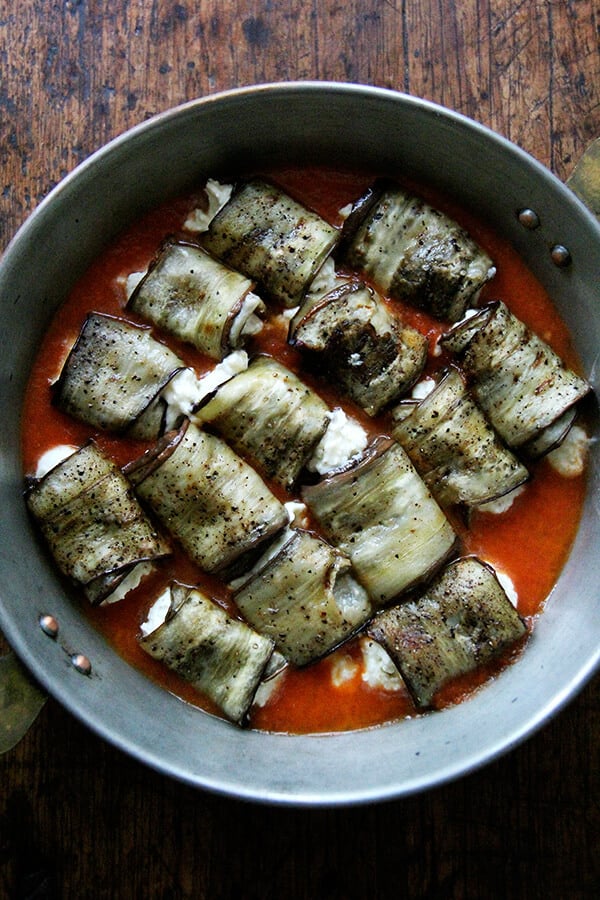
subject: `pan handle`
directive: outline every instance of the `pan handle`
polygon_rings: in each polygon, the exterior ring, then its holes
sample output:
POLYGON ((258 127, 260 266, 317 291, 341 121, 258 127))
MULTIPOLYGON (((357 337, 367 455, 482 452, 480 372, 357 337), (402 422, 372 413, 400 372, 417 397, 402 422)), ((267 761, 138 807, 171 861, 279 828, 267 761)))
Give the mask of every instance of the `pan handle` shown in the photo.
POLYGON ((600 219, 600 138, 596 138, 586 149, 566 183, 569 188, 577 195, 596 217, 600 219))

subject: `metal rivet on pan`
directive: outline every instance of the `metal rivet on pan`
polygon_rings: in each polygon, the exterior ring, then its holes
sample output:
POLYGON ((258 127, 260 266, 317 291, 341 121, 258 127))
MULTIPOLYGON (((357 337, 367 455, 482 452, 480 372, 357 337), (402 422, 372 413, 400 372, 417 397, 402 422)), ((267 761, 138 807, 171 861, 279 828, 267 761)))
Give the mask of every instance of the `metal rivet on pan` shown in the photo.
POLYGON ((524 208, 518 211, 518 220, 524 227, 530 230, 536 229, 540 224, 540 219, 537 213, 533 210, 529 208, 524 208))
POLYGON ((57 619, 53 616, 48 614, 40 615, 39 624, 43 632, 50 637, 56 638, 59 630, 59 625, 57 619))
POLYGON ((565 267, 571 263, 571 256, 569 250, 564 245, 556 244, 551 249, 551 257, 554 264, 559 267, 565 267))
POLYGON ((82 674, 86 675, 90 675, 92 668, 90 660, 86 656, 82 654, 75 654, 71 656, 71 660, 72 664, 76 670, 82 674))

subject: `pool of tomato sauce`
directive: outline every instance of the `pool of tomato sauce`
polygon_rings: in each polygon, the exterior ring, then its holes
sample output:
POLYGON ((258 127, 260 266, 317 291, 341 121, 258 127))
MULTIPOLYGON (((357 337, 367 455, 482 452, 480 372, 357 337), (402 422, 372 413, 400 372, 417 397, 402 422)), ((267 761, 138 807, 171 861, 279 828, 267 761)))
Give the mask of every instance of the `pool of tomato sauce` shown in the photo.
MULTIPOLYGON (((50 388, 89 311, 137 317, 125 311, 124 275, 145 269, 165 235, 179 231, 189 210, 197 204, 197 198, 190 194, 162 206, 131 226, 96 260, 57 313, 44 338, 32 370, 24 404, 22 438, 24 473, 32 474, 43 451, 59 443, 81 445, 91 438, 121 466, 143 452, 149 445, 101 433, 64 415, 52 405, 50 388)), ((558 476, 546 461, 534 465, 532 480, 506 514, 473 513, 468 523, 460 515, 451 516, 460 537, 461 552, 476 554, 509 576, 519 596, 519 610, 531 629, 566 559, 577 528, 585 487, 585 477, 565 478, 558 476)), ((353 639, 331 656, 299 671, 290 668, 265 706, 253 708, 249 725, 257 729, 295 733, 324 732, 358 729, 417 714, 407 692, 370 687, 361 677, 359 643, 353 639), (342 656, 355 674, 336 687, 331 680, 332 664, 342 656)), ((228 586, 205 574, 177 548, 172 558, 158 564, 154 573, 121 602, 94 609, 82 598, 81 610, 126 660, 181 699, 218 715, 210 701, 144 652, 138 644, 139 628, 152 601, 172 577, 198 586, 236 616, 228 586)), ((573 367, 578 366, 568 333, 547 294, 513 250, 494 233, 493 229, 445 199, 419 187, 420 194, 458 220, 492 256, 498 273, 482 294, 482 300, 500 298, 573 367)), ((342 172, 323 167, 270 173, 280 185, 336 225, 341 223, 338 210, 361 194, 373 181, 372 173, 342 172)), ((275 355, 296 371, 332 406, 340 406, 362 423, 370 435, 386 433, 390 423, 385 415, 373 419, 302 369, 299 355, 285 343, 285 327, 277 314, 246 349, 275 355)), ((437 708, 458 702, 495 675, 524 648, 520 645, 493 663, 448 684, 436 697, 437 708)), ((394 303, 404 319, 429 336, 431 349, 444 326, 422 313, 394 303)), ((167 341, 200 375, 215 365, 193 348, 154 330, 156 338, 167 341)), ((427 372, 443 367, 450 360, 430 355, 427 372)), ((277 486, 269 485, 282 500, 292 499, 277 486)))

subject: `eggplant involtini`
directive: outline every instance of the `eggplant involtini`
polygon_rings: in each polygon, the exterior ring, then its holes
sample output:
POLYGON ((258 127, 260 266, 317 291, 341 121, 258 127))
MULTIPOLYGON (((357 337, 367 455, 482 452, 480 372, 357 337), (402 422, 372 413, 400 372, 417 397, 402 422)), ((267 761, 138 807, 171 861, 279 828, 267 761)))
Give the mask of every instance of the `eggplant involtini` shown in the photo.
POLYGON ((227 381, 217 389, 215 396, 194 413, 194 421, 209 424, 242 456, 257 464, 265 475, 289 489, 294 485, 326 429, 329 421, 329 409, 321 398, 288 369, 272 357, 260 356, 252 361, 247 369, 227 381))
POLYGON ((244 617, 256 630, 272 639, 278 649, 289 662, 301 666, 311 663, 344 641, 370 618, 372 609, 366 592, 353 576, 349 558, 313 534, 303 531, 290 531, 282 547, 273 555, 268 554, 264 562, 259 562, 250 575, 234 593, 235 600, 244 617))
POLYGON ((370 415, 376 415, 407 392, 422 373, 427 357, 427 339, 417 330, 400 322, 374 292, 362 283, 348 281, 317 299, 312 298, 301 307, 290 324, 289 342, 308 354, 314 366, 370 415))
POLYGON ((422 595, 379 613, 368 627, 369 634, 384 647, 398 668, 418 707, 425 708, 431 705, 437 691, 450 679, 467 673, 497 656, 524 636, 527 630, 525 624, 508 598, 491 567, 473 556, 453 561, 422 595))
POLYGON ((303 498, 327 537, 350 558, 358 578, 368 592, 374 606, 380 607, 414 585, 432 575, 452 551, 456 538, 453 528, 411 463, 408 456, 399 444, 386 439, 378 439, 358 463, 303 489, 303 498))
POLYGON ((401 444, 432 493, 442 505, 461 504, 476 506, 504 495, 526 482, 530 476, 528 470, 500 440, 488 421, 469 394, 462 376, 455 368, 449 368, 429 394, 421 400, 405 400, 392 411, 394 423, 391 435, 401 444))
POLYGON ((231 721, 241 724, 247 713, 273 651, 273 641, 257 633, 245 623, 231 617, 223 608, 194 588, 174 582, 167 587, 168 609, 163 623, 140 639, 140 645, 143 649, 207 695, 231 721))
POLYGON ((338 257, 343 264, 368 276, 383 293, 423 309, 440 320, 459 321, 468 305, 473 303, 481 288, 494 274, 492 260, 456 222, 440 211, 394 184, 379 182, 357 201, 345 223, 338 257))
POLYGON ((254 282, 214 258, 197 244, 189 241, 171 239, 166 241, 145 275, 133 291, 128 302, 129 308, 174 336, 188 342, 213 359, 220 360, 230 352, 243 346, 247 339, 261 329, 265 308, 261 299, 253 292, 254 282))
POLYGON ((296 201, 279 188, 260 179, 254 179, 240 185, 210 223, 208 233, 202 237, 202 244, 209 252, 233 268, 256 281, 264 298, 289 308, 298 306, 316 274, 338 241, 340 232, 317 214, 296 201))
POLYGON ((570 428, 575 415, 574 406, 591 390, 588 383, 566 367, 558 355, 509 310, 503 302, 497 301, 487 305, 457 325, 442 337, 442 345, 457 355, 466 374, 473 395, 496 430, 509 447, 517 449, 532 458, 542 455, 560 442, 570 428))
MULTIPOLYGON (((550 464, 539 466, 534 460, 561 443, 589 386, 498 300, 464 314, 494 271, 491 258, 453 220, 389 181, 379 182, 355 203, 341 230, 261 177, 232 186, 208 180, 202 200, 185 220, 180 202, 165 207, 165 233, 188 234, 166 238, 144 275, 130 271, 156 252, 156 233, 145 224, 127 236, 128 243, 76 291, 64 322, 84 321, 80 333, 51 389, 52 404, 41 403, 66 343, 62 320, 48 335, 33 373, 24 419, 24 452, 29 472, 26 502, 61 571, 95 604, 115 602, 134 589, 137 595, 107 615, 90 614, 124 655, 154 678, 158 668, 137 646, 206 696, 197 704, 238 723, 276 732, 355 728, 455 702, 458 691, 470 692, 486 674, 462 677, 500 655, 502 666, 527 632, 522 616, 534 616, 545 598, 515 546, 526 537, 534 555, 549 548, 546 530, 531 525, 557 496, 568 523, 543 563, 557 575, 575 530, 582 481, 563 488, 555 471, 570 478, 584 471, 588 436, 575 427, 550 464), (538 484, 506 520, 493 522, 530 477, 538 484), (128 303, 114 289, 116 257, 127 285, 128 303), (408 311, 397 298, 443 321, 408 311), (428 355, 429 342, 444 329, 439 345, 428 355), (482 560, 493 553, 498 573, 482 560), (147 621, 140 626, 139 609, 149 609, 147 621), (80 421, 66 426, 62 412, 80 421), (139 439, 151 448, 140 456, 139 439), (131 459, 121 470, 113 460, 131 459)), ((504 282, 521 309, 528 298, 540 335, 553 324, 559 345, 568 337, 531 288, 516 300, 518 265, 504 282)), ((323 209, 339 209, 340 200, 361 193, 363 174, 349 191, 346 173, 329 191, 323 178, 323 209)), ((180 682, 179 696, 192 696, 180 682)))
POLYGON ((277 534, 289 522, 286 509, 269 490, 259 475, 220 438, 202 431, 187 420, 180 430, 169 434, 150 451, 126 466, 124 470, 141 500, 151 508, 163 524, 179 541, 188 554, 201 568, 210 573, 230 571, 235 563, 258 551, 262 543, 277 534))
POLYGON ((171 380, 186 366, 174 352, 154 338, 148 328, 137 326, 123 319, 96 313, 87 316, 77 340, 68 356, 58 380, 53 386, 53 402, 64 412, 90 425, 105 430, 124 433, 133 438, 151 440, 160 437, 164 430, 167 405, 162 393, 171 380))
POLYGON ((28 508, 36 520, 58 566, 67 577, 82 587, 90 602, 96 604, 108 599, 137 566, 170 554, 170 546, 158 533, 140 506, 129 483, 117 466, 103 455, 96 445, 91 442, 57 465, 44 476, 30 485, 26 496, 28 508))

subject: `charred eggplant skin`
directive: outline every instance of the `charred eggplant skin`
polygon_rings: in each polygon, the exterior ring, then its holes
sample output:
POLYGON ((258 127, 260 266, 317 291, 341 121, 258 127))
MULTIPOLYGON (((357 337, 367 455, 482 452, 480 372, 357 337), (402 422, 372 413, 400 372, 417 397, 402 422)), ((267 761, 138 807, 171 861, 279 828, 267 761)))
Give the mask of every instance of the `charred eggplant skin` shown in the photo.
POLYGON ((141 500, 151 508, 162 523, 179 541, 190 556, 201 568, 210 573, 226 572, 241 557, 254 550, 282 529, 289 522, 285 507, 277 500, 257 473, 246 463, 219 437, 202 431, 187 420, 180 430, 167 436, 150 451, 128 465, 125 470, 141 500))
POLYGON ((442 376, 431 393, 419 402, 401 405, 391 412, 394 422, 391 435, 404 447, 415 467, 441 505, 463 504, 467 506, 476 506, 506 494, 530 479, 530 472, 500 440, 493 428, 468 392, 463 378, 456 368, 450 367, 442 376))
POLYGON ((257 282, 261 295, 266 299, 290 308, 298 305, 317 272, 338 241, 340 232, 315 213, 296 201, 275 185, 256 178, 239 184, 231 198, 212 220, 207 234, 202 237, 202 244, 210 253, 257 282))
POLYGON ((38 525, 61 571, 75 583, 81 585, 93 603, 99 603, 110 593, 120 578, 140 562, 157 559, 170 553, 170 547, 150 521, 135 497, 131 486, 122 473, 99 449, 95 443, 90 442, 45 475, 42 479, 31 482, 26 492, 27 505, 38 525))
POLYGON ((195 588, 173 582, 169 587, 171 595, 171 606, 165 622, 154 631, 139 640, 140 646, 150 655, 159 660, 211 699, 230 720, 237 724, 243 724, 264 671, 273 652, 273 641, 260 635, 246 624, 232 617, 214 601, 195 588))
POLYGON ((400 672, 417 706, 424 709, 431 706, 439 689, 451 679, 464 674, 493 659, 523 638, 527 632, 525 623, 507 597, 491 567, 475 557, 465 557, 451 562, 424 593, 378 614, 369 625, 368 633, 386 649, 400 672))
POLYGON ((465 230, 449 217, 391 181, 380 180, 356 204, 345 224, 337 258, 340 263, 369 277, 377 287, 389 296, 425 310, 436 318, 457 322, 493 272, 492 259, 476 243, 465 230))
POLYGON ((196 412, 193 420, 208 424, 230 444, 236 452, 258 466, 265 475, 289 490, 293 487, 318 442, 327 429, 329 409, 322 399, 286 367, 273 358, 262 355, 254 358, 248 368, 220 386, 213 397, 196 412))
POLYGON ((364 283, 349 281, 327 293, 318 301, 311 300, 300 308, 290 325, 289 343, 304 352, 314 368, 326 373, 333 383, 370 415, 376 415, 406 393, 421 375, 427 359, 427 339, 417 330, 404 324, 389 310, 380 297, 364 283))
POLYGON ((312 533, 299 530, 292 532, 289 539, 275 556, 269 558, 261 568, 235 592, 234 599, 245 618, 257 631, 270 637, 284 657, 294 665, 303 666, 313 662, 347 639, 370 618, 372 610, 365 591, 353 578, 349 558, 312 533))
POLYGON ((445 561, 454 548, 456 536, 450 523, 418 474, 400 445, 388 439, 382 438, 375 441, 357 463, 302 490, 303 498, 327 537, 350 557, 358 579, 367 590, 375 607, 380 608, 410 588, 431 576, 445 561))
POLYGON ((442 346, 455 354, 467 378, 471 392, 493 426, 508 446, 527 455, 528 448, 550 449, 542 438, 545 430, 551 427, 590 391, 590 384, 569 369, 549 345, 536 335, 500 301, 494 301, 441 337, 442 346))
MULTIPOLYGON (((213 359, 219 360, 244 342, 241 338, 232 340, 232 327, 237 316, 241 313, 244 302, 254 287, 254 282, 211 256, 196 242, 172 236, 166 239, 144 277, 134 290, 128 302, 128 308, 180 339, 189 343, 213 359)), ((265 305, 257 299, 257 314, 262 315, 265 305)))
POLYGON ((160 399, 160 393, 168 382, 186 365, 175 353, 154 338, 149 328, 139 326, 120 318, 98 313, 90 313, 86 318, 79 335, 64 364, 60 376, 52 387, 52 402, 65 413, 99 429, 122 433, 134 438, 151 440, 159 437, 162 432, 165 406, 160 399))

